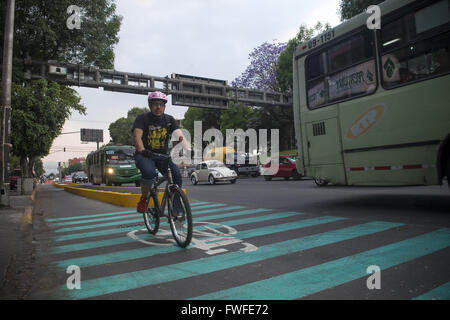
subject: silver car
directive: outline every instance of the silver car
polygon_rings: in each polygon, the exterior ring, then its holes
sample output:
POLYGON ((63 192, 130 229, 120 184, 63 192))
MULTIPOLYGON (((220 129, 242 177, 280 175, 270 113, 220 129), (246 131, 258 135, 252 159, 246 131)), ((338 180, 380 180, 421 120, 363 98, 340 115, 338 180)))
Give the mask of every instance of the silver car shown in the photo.
POLYGON ((195 171, 191 174, 190 178, 193 185, 197 184, 199 182, 209 182, 209 184, 214 184, 219 181, 230 181, 231 183, 235 183, 237 178, 236 172, 228 168, 221 162, 217 160, 208 160, 202 162, 196 166, 195 171))

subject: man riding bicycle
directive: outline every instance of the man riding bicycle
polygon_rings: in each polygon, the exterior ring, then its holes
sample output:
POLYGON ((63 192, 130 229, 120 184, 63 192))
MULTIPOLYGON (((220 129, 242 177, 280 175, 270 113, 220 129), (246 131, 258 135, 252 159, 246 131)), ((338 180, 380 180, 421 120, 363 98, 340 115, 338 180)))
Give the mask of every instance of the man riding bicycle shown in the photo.
MULTIPOLYGON (((146 198, 150 191, 152 184, 157 176, 157 168, 164 176, 167 172, 167 162, 163 159, 151 153, 168 154, 168 144, 173 134, 178 140, 178 142, 182 142, 185 149, 192 149, 187 144, 179 127, 173 117, 164 113, 168 99, 165 93, 157 91, 148 94, 148 102, 151 112, 139 115, 134 122, 132 130, 133 134, 133 139, 136 150, 135 161, 136 167, 140 169, 142 175, 141 186, 142 195, 137 207, 137 211, 141 213, 145 212, 147 200, 146 198)), ((170 167, 174 181, 181 189, 182 185, 182 179, 178 166, 170 159, 168 165, 170 167)))

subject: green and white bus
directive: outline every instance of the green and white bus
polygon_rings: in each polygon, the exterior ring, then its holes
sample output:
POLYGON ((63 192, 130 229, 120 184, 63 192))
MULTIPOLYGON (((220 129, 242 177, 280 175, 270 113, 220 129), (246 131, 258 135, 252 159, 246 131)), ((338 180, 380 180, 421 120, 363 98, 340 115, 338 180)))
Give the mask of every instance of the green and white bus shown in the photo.
POLYGON ((136 187, 140 185, 141 176, 140 171, 136 168, 134 156, 135 150, 134 146, 104 146, 98 150, 89 154, 86 159, 87 171, 89 182, 95 185, 98 185, 103 183, 109 186, 113 184, 119 186, 124 183, 135 183, 136 187))
POLYGON ((294 112, 297 146, 297 169, 300 174, 313 177, 318 185, 328 184, 388 186, 401 185, 438 185, 450 174, 450 0, 387 0, 379 5, 381 12, 381 29, 369 29, 367 24, 370 14, 363 13, 297 47, 294 57, 294 112))

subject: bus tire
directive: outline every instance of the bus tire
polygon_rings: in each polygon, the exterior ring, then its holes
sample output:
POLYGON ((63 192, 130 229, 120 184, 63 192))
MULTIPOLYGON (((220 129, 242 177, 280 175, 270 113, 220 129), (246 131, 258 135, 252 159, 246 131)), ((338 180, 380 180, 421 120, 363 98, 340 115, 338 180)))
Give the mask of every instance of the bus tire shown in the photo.
POLYGON ((448 156, 447 157, 446 170, 447 182, 450 189, 450 152, 448 156))
POLYGON ((317 178, 314 178, 314 182, 315 182, 317 186, 322 187, 327 186, 329 182, 326 180, 321 179, 317 178))

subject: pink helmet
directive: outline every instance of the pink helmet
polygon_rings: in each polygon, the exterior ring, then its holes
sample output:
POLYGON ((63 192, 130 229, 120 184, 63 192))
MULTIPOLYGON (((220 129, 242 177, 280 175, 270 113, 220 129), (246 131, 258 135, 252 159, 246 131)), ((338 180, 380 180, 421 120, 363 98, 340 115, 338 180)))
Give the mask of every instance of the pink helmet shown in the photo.
POLYGON ((152 100, 162 100, 166 103, 167 103, 168 99, 167 95, 162 92, 158 91, 153 92, 149 93, 148 98, 149 103, 151 103, 152 100))

